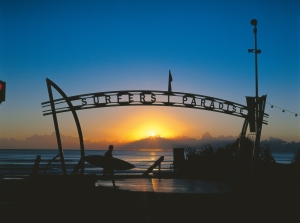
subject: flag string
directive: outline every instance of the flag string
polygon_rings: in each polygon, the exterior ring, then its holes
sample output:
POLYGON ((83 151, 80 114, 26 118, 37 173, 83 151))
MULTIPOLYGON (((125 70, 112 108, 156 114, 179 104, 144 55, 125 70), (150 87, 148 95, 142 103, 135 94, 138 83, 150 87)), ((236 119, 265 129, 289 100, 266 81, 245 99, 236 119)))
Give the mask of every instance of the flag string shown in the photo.
POLYGON ((270 108, 274 108, 274 107, 278 109, 282 110, 282 112, 286 112, 290 113, 295 114, 296 118, 297 117, 299 113, 297 113, 284 109, 274 105, 270 103, 266 102, 268 104, 272 107, 270 108))

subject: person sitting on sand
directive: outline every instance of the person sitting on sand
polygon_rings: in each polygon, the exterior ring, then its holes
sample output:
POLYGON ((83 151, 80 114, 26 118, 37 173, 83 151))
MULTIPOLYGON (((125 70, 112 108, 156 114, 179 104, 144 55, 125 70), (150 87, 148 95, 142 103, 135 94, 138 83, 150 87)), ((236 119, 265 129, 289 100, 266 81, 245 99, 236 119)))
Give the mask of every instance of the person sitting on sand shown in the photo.
POLYGON ((113 145, 109 145, 109 149, 105 154, 105 159, 103 171, 103 175, 106 176, 108 174, 110 175, 113 185, 114 188, 118 188, 120 186, 116 186, 115 183, 114 173, 113 162, 113 158, 112 153, 113 149, 113 145))

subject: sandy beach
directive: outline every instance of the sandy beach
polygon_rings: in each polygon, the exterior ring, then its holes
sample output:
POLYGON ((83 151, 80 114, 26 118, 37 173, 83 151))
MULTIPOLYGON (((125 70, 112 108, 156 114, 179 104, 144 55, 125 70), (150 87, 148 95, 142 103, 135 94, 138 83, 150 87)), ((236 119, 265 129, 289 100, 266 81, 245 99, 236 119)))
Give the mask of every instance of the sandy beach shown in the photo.
MULTIPOLYGON (((40 222, 46 220, 52 220, 58 222, 69 221, 67 222, 76 221, 87 222, 91 221, 104 222, 299 222, 300 193, 296 191, 277 191, 273 190, 261 192, 254 190, 243 190, 231 191, 224 193, 168 193, 114 189, 110 186, 104 186, 98 185, 94 187, 79 188, 79 187, 61 189, 57 188, 37 188, 31 186, 28 178, 24 179, 2 179, 0 182, 0 218, 1 222, 33 221, 40 222)), ((133 182, 140 179, 132 179, 133 182)))

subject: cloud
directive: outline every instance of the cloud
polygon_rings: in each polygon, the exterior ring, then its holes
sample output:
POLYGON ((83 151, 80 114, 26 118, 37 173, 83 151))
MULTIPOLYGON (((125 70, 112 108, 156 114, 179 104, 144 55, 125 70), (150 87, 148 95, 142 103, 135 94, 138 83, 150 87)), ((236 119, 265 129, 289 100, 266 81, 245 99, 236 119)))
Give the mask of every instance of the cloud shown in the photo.
POLYGON ((209 132, 204 132, 206 133, 202 134, 201 138, 202 140, 205 139, 212 139, 213 138, 209 132))
MULTIPOLYGON (((205 132, 199 140, 185 136, 179 136, 169 139, 156 136, 143 139, 128 143, 116 141, 99 140, 99 141, 84 140, 84 144, 85 150, 106 150, 111 143, 118 150, 158 150, 171 151, 175 148, 185 148, 192 147, 196 149, 201 149, 202 146, 210 144, 215 148, 223 148, 227 145, 234 142, 237 138, 232 136, 223 136, 213 137, 209 132, 205 132)), ((9 139, 4 138, 0 139, 0 149, 58 149, 56 135, 57 134, 53 133, 50 135, 34 135, 23 140, 17 140, 13 138, 9 139)), ((282 139, 270 137, 269 140, 261 141, 261 146, 268 144, 273 152, 292 152, 300 148, 300 142, 292 142, 288 143, 282 139)), ((80 150, 79 137, 60 135, 63 149, 66 150, 80 150)))
POLYGON ((264 140, 260 143, 262 147, 268 145, 272 152, 296 152, 299 148, 300 150, 300 142, 287 142, 281 139, 277 138, 269 137, 269 140, 264 140))
MULTIPOLYGON (((102 140, 98 141, 84 140, 84 144, 85 150, 106 150, 110 144, 114 145, 116 149, 132 150, 143 149, 150 149, 171 150, 174 148, 200 147, 205 144, 209 143, 213 145, 223 145, 233 142, 234 137, 224 137, 214 138, 207 132, 203 138, 199 140, 185 136, 179 136, 169 139, 158 137, 156 136, 143 139, 128 143, 124 143, 117 141, 112 141, 102 140)), ((34 135, 23 140, 9 139, 4 138, 0 139, 0 149, 58 149, 56 135, 57 134, 53 133, 50 135, 34 135)), ((60 134, 63 150, 74 149, 80 149, 79 138, 71 136, 67 136, 60 134)))

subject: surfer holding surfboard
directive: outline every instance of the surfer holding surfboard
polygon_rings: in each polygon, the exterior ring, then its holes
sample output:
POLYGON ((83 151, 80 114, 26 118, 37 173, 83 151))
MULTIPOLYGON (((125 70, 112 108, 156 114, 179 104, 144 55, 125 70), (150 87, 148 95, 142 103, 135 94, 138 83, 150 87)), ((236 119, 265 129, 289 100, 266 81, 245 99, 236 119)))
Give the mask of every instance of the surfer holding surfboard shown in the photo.
POLYGON ((106 176, 108 174, 110 175, 113 185, 114 188, 118 188, 120 186, 116 186, 115 183, 114 173, 113 160, 112 152, 113 150, 113 145, 109 145, 109 149, 108 150, 105 154, 104 165, 103 171, 103 175, 106 176))

